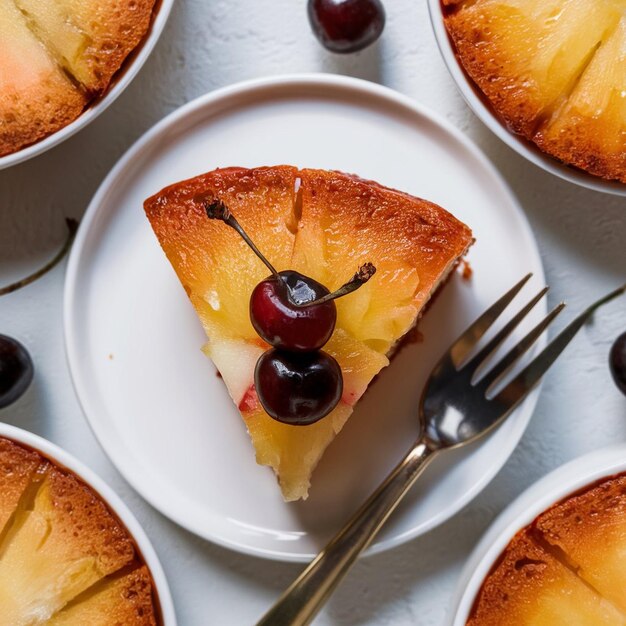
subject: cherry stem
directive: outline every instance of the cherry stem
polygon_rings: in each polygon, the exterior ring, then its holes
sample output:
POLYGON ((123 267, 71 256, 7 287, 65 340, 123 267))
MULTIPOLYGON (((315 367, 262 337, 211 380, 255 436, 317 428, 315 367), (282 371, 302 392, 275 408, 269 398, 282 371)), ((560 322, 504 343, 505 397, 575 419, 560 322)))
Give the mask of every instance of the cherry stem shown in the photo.
MULTIPOLYGON (((284 282, 284 278, 280 275, 274 267, 260 251, 238 222, 224 202, 220 199, 213 196, 199 197, 196 199, 203 204, 207 217, 211 219, 219 219, 236 231, 254 252, 261 261, 265 264, 276 279, 284 282)), ((368 281, 376 272, 375 266, 368 262, 361 266, 351 279, 335 291, 312 301, 297 302, 293 299, 291 291, 287 288, 287 296, 292 304, 299 307, 307 307, 321 304, 348 294, 356 290, 368 281)))
POLYGON ((203 202, 206 214, 211 219, 219 219, 236 231, 253 251, 260 260, 267 266, 270 271, 277 279, 282 280, 282 278, 274 267, 260 251, 251 239, 247 234, 222 200, 214 198, 204 199, 203 202))
POLYGON ((376 268, 372 263, 368 262, 361 266, 350 280, 333 292, 312 301, 294 303, 300 307, 305 307, 322 304, 328 301, 333 300, 348 294, 356 290, 368 281, 376 272, 376 268))
POLYGON ((74 240, 78 228, 79 222, 72 218, 66 218, 66 223, 68 230, 67 238, 63 246, 54 258, 41 268, 32 274, 15 282, 0 288, 0 296, 8 294, 18 290, 37 280, 57 265, 69 250, 74 240))

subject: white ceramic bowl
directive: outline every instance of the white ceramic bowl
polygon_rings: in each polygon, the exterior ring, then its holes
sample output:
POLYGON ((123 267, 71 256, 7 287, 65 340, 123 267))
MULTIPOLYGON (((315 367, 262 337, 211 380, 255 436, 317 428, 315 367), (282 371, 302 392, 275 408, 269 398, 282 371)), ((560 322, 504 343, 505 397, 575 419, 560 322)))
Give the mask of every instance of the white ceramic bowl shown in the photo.
POLYGON ((29 432, 10 425, 0 423, 0 436, 32 448, 50 460, 73 473, 93 489, 97 493, 126 528, 132 537, 151 574, 156 591, 164 626, 177 626, 173 602, 165 575, 156 553, 150 541, 137 520, 128 508, 109 486, 90 469, 67 452, 49 441, 29 432))
POLYGON ((597 481, 626 471, 626 444, 619 444, 598 450, 578 458, 558 468, 530 487, 505 509, 487 531, 470 557, 462 573, 457 592, 452 604, 451 618, 448 623, 454 626, 465 626, 477 595, 485 578, 500 555, 517 532, 535 520, 542 512, 581 489, 591 485, 597 481))
POLYGON ((112 104, 131 82, 145 62, 153 49, 162 32, 175 0, 156 0, 157 11, 153 18, 147 34, 139 45, 131 53, 122 66, 120 73, 114 77, 112 82, 103 95, 85 109, 82 114, 71 123, 37 142, 24 148, 0 158, 0 170, 22 162, 41 154, 62 142, 86 126, 103 112, 106 108, 112 104))
POLYGON ((568 181, 590 189, 622 196, 626 196, 626 185, 618 182, 608 181, 569 166, 542 152, 531 142, 511 132, 485 101, 478 88, 464 70, 459 61, 445 26, 441 4, 441 0, 428 0, 430 17, 437 43, 446 65, 459 90, 469 106, 482 122, 507 145, 529 161, 548 172, 568 181))

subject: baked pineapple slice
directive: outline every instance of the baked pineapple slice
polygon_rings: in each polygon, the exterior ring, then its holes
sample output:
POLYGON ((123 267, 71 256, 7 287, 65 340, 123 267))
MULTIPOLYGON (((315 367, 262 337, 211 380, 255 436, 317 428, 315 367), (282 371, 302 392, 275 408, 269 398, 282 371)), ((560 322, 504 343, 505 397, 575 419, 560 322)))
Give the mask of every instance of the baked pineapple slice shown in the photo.
POLYGON ((105 88, 126 57, 138 44, 148 28, 154 0, 10 0, 15 3, 26 17, 31 28, 61 65, 90 92, 100 92, 105 88))
POLYGON ((623 17, 599 48, 569 98, 540 129, 535 138, 539 146, 565 161, 602 177, 620 180, 626 183, 626 2, 622 2, 623 17))
POLYGON ((525 532, 513 539, 495 568, 485 580, 467 626, 622 626, 626 625, 626 616, 607 600, 603 598, 548 552, 533 542, 525 532))
POLYGON ((12 1, 4 0, 0 3, 0 156, 13 152, 34 142, 68 124, 80 114, 87 102, 85 95, 68 78, 49 55, 46 49, 30 30, 27 20, 12 1))
POLYGON ((460 7, 448 16, 446 22, 466 69, 492 103, 495 109, 512 129, 528 138, 532 138, 538 125, 568 96, 604 38, 613 31, 624 11, 623 0, 477 0, 473 2, 460 3, 460 7))
POLYGON ((156 626, 152 595, 151 578, 147 568, 143 566, 122 575, 114 575, 105 579, 86 591, 46 622, 46 626, 125 626, 131 624, 135 626, 156 626))
POLYGON ((445 21, 463 66, 488 99, 496 112, 513 131, 536 143, 543 151, 569 164, 606 179, 626 182, 626 0, 444 0, 445 21))
POLYGON ((32 498, 22 498, 4 538, 0 558, 0 625, 5 626, 26 626, 43 623, 70 601, 102 578, 120 569, 134 560, 135 552, 132 542, 123 528, 110 514, 103 503, 85 486, 72 476, 49 465, 44 473, 38 473, 30 491, 36 492, 32 498))
POLYGON ((579 576, 626 614, 626 597, 624 593, 626 586, 626 476, 622 476, 617 479, 605 482, 551 509, 538 518, 536 526, 546 542, 556 547, 567 559, 579 576))
POLYGON ((209 340, 203 351, 213 360, 243 418, 255 448, 258 463, 272 467, 278 477, 284 499, 289 501, 307 497, 311 474, 329 443, 338 434, 372 379, 387 363, 400 338, 413 327, 425 303, 473 241, 470 229, 434 204, 340 173, 280 166, 254 169, 230 168, 218 170, 168 187, 145 202, 146 213, 163 248, 200 317, 209 340), (366 261, 374 263, 378 272, 364 287, 337 302, 338 315, 336 330, 324 350, 336 358, 342 370, 344 389, 340 404, 322 420, 307 426, 291 426, 270 418, 260 405, 254 389, 254 369, 258 358, 268 347, 252 328, 249 316, 249 299, 254 288, 269 272, 234 231, 221 222, 207 219, 201 199, 208 196, 221 198, 277 271, 293 269, 320 281, 331 290, 343 283, 366 261))

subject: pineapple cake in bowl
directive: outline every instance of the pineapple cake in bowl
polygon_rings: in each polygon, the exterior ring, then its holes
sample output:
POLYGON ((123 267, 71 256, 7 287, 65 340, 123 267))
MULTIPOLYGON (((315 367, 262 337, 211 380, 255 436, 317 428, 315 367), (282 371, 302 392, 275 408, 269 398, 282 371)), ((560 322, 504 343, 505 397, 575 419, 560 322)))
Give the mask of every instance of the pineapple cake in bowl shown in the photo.
POLYGON ((626 578, 626 447, 621 444, 595 451, 560 467, 529 488, 502 513, 485 535, 470 558, 462 575, 452 622, 454 626, 493 626, 509 623, 528 625, 578 624, 584 626, 626 625, 626 605, 623 592, 626 578))
MULTIPOLYGON (((415 411, 425 379, 440 356, 464 328, 523 275, 534 272, 532 289, 543 282, 540 258, 523 212, 494 168, 461 133, 409 99, 378 85, 340 76, 304 75, 252 81, 207 94, 170 115, 139 140, 106 178, 87 211, 70 256, 66 280, 64 329, 71 374, 84 413, 106 453, 138 492, 163 513, 192 532, 226 547, 266 558, 299 561, 310 559, 389 471, 416 435, 415 411), (452 268, 475 237, 467 256, 474 274, 468 280, 452 268), (292 393, 291 375, 305 381, 297 394, 292 393), (410 330, 428 302, 428 311, 419 320, 419 332, 410 330), (265 257, 270 269, 249 246, 242 235, 265 257)), ((371 547, 374 552, 399 544, 444 521, 479 492, 508 457, 528 423, 536 398, 534 394, 491 438, 428 469, 421 484, 371 547)), ((520 333, 527 332, 545 313, 540 306, 520 333)))
POLYGON ((140 69, 159 37, 174 0, 14 0, 0 3, 0 169, 32 157, 59 143, 90 122, 118 97, 140 69))
POLYGON ((626 0, 599 0, 590 3, 585 0, 429 0, 431 18, 440 49, 447 65, 462 94, 479 118, 508 145, 532 162, 561 177, 590 188, 626 196, 626 0))
POLYGON ((176 620, 168 587, 158 559, 149 541, 133 515, 106 485, 86 467, 61 449, 44 439, 10 425, 0 425, 0 625, 95 626, 175 626, 176 620))

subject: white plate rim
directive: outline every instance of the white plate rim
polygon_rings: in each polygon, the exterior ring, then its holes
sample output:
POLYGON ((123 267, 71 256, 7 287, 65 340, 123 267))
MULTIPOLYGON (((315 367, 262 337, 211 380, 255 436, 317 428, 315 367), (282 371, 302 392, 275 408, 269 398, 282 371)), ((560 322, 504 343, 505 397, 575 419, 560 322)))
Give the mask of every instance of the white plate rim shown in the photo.
MULTIPOLYGON (((402 107, 408 112, 427 119, 444 130, 464 146, 490 175, 515 208, 525 237, 532 248, 536 264, 535 276, 545 284, 543 267, 537 244, 526 216, 501 174, 473 142, 449 122, 415 101, 389 88, 365 80, 339 75, 314 73, 310 74, 292 74, 244 81, 203 95, 177 109, 156 124, 134 143, 120 159, 101 184, 85 213, 70 254, 65 280, 63 321, 66 353, 72 382, 81 408, 92 431, 107 456, 133 488, 153 507, 188 531, 224 547, 246 554, 272 560, 295 562, 307 562, 314 556, 251 546, 231 540, 196 526, 183 516, 165 508, 162 503, 147 494, 127 466, 123 455, 117 453, 115 444, 109 439, 107 431, 89 417, 98 410, 91 405, 79 364, 79 348, 73 329, 80 313, 76 306, 77 293, 75 288, 80 272, 82 255, 88 242, 89 235, 98 215, 99 206, 129 164, 140 157, 162 133, 166 132, 189 114, 206 107, 219 107, 223 100, 270 91, 313 89, 332 89, 374 97, 402 107)), ((494 477, 508 459, 520 440, 533 414, 541 388, 541 383, 516 411, 516 422, 509 441, 509 445, 500 463, 492 464, 480 480, 453 505, 433 517, 429 522, 393 537, 373 543, 364 555, 379 553, 398 546, 430 530, 450 518, 475 497, 494 477)), ((547 339, 543 335, 535 347, 536 352, 546 345, 547 339)), ((545 301, 542 305, 544 315, 547 311, 545 301)))
POLYGON ((609 181, 580 170, 575 169, 542 152, 532 144, 508 130, 504 124, 481 99, 458 61, 444 23, 441 7, 441 0, 428 0, 429 13, 432 27, 438 47, 445 64, 459 91, 470 108, 483 124, 510 148, 530 162, 547 172, 567 181, 592 190, 619 196, 626 196, 626 185, 615 181, 609 181))
POLYGON ((529 524, 548 508, 574 493, 600 480, 626 471, 626 444, 620 443, 595 450, 569 461, 553 470, 529 487, 501 512, 487 530, 470 556, 461 574, 451 606, 451 618, 447 621, 452 626, 464 626, 483 581, 494 563, 517 532, 529 524))
POLYGON ((120 520, 129 532, 136 544, 151 574, 155 586, 163 620, 163 626, 177 626, 176 617, 172 597, 166 577, 158 557, 148 537, 136 518, 127 506, 108 484, 86 465, 68 452, 45 438, 20 428, 0 422, 0 436, 29 447, 38 452, 44 457, 59 464, 62 468, 66 468, 96 492, 120 520))
POLYGON ((156 0, 161 2, 157 13, 152 20, 149 33, 138 49, 131 51, 135 56, 124 69, 122 75, 93 106, 89 106, 73 121, 55 132, 32 144, 13 153, 0 157, 0 170, 16 165, 35 157, 58 145, 88 125, 113 103, 129 85, 145 63, 155 46, 161 35, 170 13, 175 0, 156 0))

